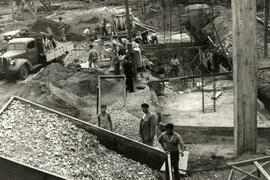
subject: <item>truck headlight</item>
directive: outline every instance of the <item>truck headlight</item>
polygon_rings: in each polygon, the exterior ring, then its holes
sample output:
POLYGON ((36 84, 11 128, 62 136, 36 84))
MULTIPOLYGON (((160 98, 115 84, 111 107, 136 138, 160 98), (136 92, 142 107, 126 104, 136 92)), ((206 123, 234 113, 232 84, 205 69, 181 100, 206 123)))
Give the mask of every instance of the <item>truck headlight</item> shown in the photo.
POLYGON ((11 66, 14 66, 15 65, 15 61, 13 60, 11 60, 10 63, 11 66))

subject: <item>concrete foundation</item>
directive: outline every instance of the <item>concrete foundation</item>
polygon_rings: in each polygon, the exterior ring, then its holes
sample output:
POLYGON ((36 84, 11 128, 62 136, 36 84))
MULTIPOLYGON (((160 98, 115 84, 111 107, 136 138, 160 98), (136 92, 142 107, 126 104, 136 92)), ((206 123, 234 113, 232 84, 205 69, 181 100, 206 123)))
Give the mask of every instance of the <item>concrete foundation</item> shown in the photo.
MULTIPOLYGON (((213 143, 217 144, 222 143, 233 143, 233 128, 234 124, 233 115, 233 91, 228 86, 224 88, 220 87, 217 91, 223 93, 216 102, 216 112, 213 111, 213 99, 212 101, 213 92, 209 91, 205 93, 205 104, 207 108, 204 114, 202 111, 202 93, 198 91, 196 92, 187 92, 185 93, 181 92, 177 94, 171 95, 165 93, 165 96, 159 97, 159 102, 161 106, 161 112, 162 114, 161 119, 163 126, 167 123, 173 123, 176 127, 176 131, 180 133, 183 138, 185 139, 185 143, 213 143)), ((263 108, 259 108, 257 117, 258 121, 258 142, 268 142, 270 138, 270 122, 268 119, 268 115, 263 108)))

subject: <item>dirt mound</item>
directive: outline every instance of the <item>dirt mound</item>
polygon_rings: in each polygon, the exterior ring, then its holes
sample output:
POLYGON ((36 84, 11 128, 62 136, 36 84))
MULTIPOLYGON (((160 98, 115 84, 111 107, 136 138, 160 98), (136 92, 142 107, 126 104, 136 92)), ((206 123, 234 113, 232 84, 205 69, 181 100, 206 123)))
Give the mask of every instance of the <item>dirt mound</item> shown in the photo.
MULTIPOLYGON (((60 36, 60 31, 58 30, 59 26, 59 23, 55 21, 45 18, 41 18, 37 19, 35 23, 32 25, 31 29, 36 32, 47 32, 47 27, 50 27, 54 34, 58 36, 60 36)), ((67 27, 67 31, 69 29, 68 25, 67 27)))
MULTIPOLYGON (((55 35, 58 36, 60 36, 60 32, 58 28, 59 28, 59 23, 53 20, 52 20, 45 18, 40 18, 31 26, 32 31, 37 32, 43 32, 47 33, 47 27, 50 27, 55 35)), ((85 40, 85 38, 82 34, 78 34, 74 32, 70 32, 70 25, 66 24, 65 23, 66 27, 66 36, 68 41, 81 41, 85 40)))
MULTIPOLYGON (((97 72, 93 74, 92 72, 91 74, 86 70, 82 70, 78 72, 69 69, 58 63, 53 63, 48 66, 39 72, 33 79, 33 80, 37 80, 42 82, 51 84, 54 86, 65 90, 80 97, 86 96, 91 94, 94 95, 97 93, 96 88, 98 84, 97 80, 99 75, 103 75, 102 74, 97 72)), ((109 88, 113 85, 109 81, 105 81, 107 82, 103 83, 103 87, 108 88, 109 88)))

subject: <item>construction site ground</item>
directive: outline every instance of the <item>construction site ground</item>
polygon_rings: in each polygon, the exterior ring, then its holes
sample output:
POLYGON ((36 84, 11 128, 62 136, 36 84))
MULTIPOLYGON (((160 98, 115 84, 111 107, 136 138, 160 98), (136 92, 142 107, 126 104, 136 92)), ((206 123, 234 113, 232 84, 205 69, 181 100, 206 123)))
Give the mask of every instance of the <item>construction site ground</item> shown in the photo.
MULTIPOLYGON (((10 79, 9 80, 3 79, 0 80, 0 109, 11 95, 17 95, 32 101, 36 102, 91 123, 97 124, 96 113, 97 98, 96 95, 97 77, 100 73, 90 74, 86 71, 78 72, 74 72, 58 65, 53 64, 31 75, 23 82, 10 79)), ((143 78, 139 78, 139 82, 135 85, 145 86, 143 90, 136 89, 135 93, 127 93, 127 100, 126 109, 128 113, 124 117, 131 115, 137 126, 142 115, 140 104, 146 102, 151 105, 150 111, 154 112, 158 111, 163 113, 162 118, 163 122, 172 122, 178 126, 210 126, 233 127, 233 102, 232 81, 228 80, 219 82, 225 88, 221 90, 222 94, 217 101, 216 112, 208 112, 204 114, 202 112, 201 91, 189 91, 185 92, 174 91, 170 89, 167 94, 165 88, 165 96, 158 97, 146 82, 153 77, 146 73, 143 78)), ((187 144, 187 148, 190 152, 189 170, 190 176, 183 178, 187 180, 224 180, 229 174, 230 169, 224 169, 226 162, 243 160, 263 156, 269 144, 258 144, 258 154, 246 154, 240 157, 234 158, 234 147, 232 143, 223 144, 206 143, 202 144, 187 144)), ((99 18, 95 23, 82 23, 88 21, 95 17, 100 17, 99 13, 90 16, 91 9, 78 9, 70 10, 76 6, 84 6, 81 4, 77 5, 74 3, 66 3, 65 11, 60 10, 49 16, 50 19, 56 20, 59 16, 63 17, 64 21, 72 26, 71 32, 80 33, 88 26, 94 27, 103 18, 99 18)), ((114 96, 120 97, 122 90, 122 82, 117 83, 108 81, 106 85, 108 89, 112 88, 116 94, 105 92, 108 96, 109 105, 118 103, 114 96)), ((267 107, 258 110, 258 127, 270 127, 268 111, 267 107)), ((259 80, 265 84, 263 88, 266 92, 269 89, 268 80, 270 76, 268 71, 259 74, 259 80)), ((162 19, 161 14, 156 19, 154 16, 144 21, 153 26, 159 24, 158 28, 163 29, 161 24, 162 19)), ((261 67, 268 66, 269 62, 265 59, 261 59, 260 64, 261 67)), ((212 92, 206 92, 206 100, 211 103, 212 92)), ((122 108, 120 104, 115 117, 121 115, 122 108)), ((12 17, 10 14, 1 19, 5 22, 12 17)), ((128 133, 124 135, 131 136, 138 141, 138 132, 135 136, 128 133)), ((122 133, 123 129, 117 129, 117 125, 113 125, 115 129, 122 133)), ((155 140, 155 146, 160 149, 161 147, 155 140)), ((98 4, 95 8, 99 8, 105 4, 98 4)), ((141 17, 140 12, 136 12, 136 16, 141 17)), ((223 27, 220 21, 218 30, 223 27)), ((120 122, 123 126, 128 125, 123 123, 125 119, 120 122)), ((225 21, 230 21, 230 17, 226 17, 225 21)), ((178 25, 171 29, 178 30, 178 25)), ((80 45, 84 42, 75 42, 76 44, 80 45)), ((240 174, 236 174, 236 179, 240 177, 240 174)), ((173 20, 179 15, 174 14, 173 20)), ((262 56, 261 49, 257 51, 262 56)), ((128 127, 133 131, 139 131, 128 127)), ((224 32, 225 37, 228 32, 224 32)), ((251 166, 246 169, 251 170, 251 166)), ((167 26, 167 33, 168 35, 168 23, 167 26)), ((261 25, 258 29, 262 29, 261 25)))

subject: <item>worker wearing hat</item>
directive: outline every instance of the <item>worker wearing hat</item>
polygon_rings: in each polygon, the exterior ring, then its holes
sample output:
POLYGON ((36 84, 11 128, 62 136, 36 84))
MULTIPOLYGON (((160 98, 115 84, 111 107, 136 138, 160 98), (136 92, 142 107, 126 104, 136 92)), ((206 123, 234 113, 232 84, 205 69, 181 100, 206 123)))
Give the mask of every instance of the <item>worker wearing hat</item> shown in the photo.
POLYGON ((155 115, 150 112, 149 109, 149 105, 147 103, 143 103, 141 106, 142 110, 144 114, 142 120, 141 118, 140 127, 140 133, 139 133, 143 143, 148 145, 153 146, 154 138, 156 134, 156 126, 157 124, 155 115))
POLYGON ((65 42, 66 40, 65 29, 65 25, 62 21, 62 17, 59 17, 59 27, 58 28, 60 32, 60 37, 62 42, 65 42))

